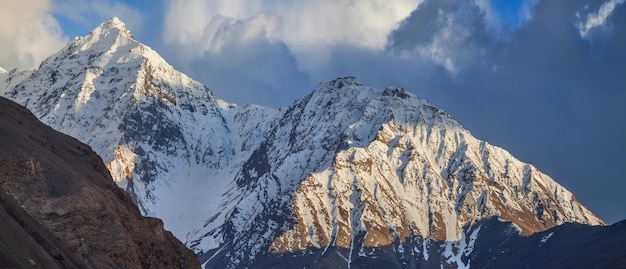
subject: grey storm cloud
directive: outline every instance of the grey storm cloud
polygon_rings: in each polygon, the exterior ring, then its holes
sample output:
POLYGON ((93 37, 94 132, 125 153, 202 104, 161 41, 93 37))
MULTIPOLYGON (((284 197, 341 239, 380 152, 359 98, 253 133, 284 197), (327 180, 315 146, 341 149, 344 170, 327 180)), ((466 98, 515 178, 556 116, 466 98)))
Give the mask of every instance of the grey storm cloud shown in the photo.
POLYGON ((425 1, 393 32, 389 35, 386 49, 395 53, 415 54, 415 57, 430 61, 443 67, 453 75, 472 65, 482 64, 493 57, 493 46, 502 38, 501 33, 488 26, 485 16, 485 11, 474 1, 425 1))

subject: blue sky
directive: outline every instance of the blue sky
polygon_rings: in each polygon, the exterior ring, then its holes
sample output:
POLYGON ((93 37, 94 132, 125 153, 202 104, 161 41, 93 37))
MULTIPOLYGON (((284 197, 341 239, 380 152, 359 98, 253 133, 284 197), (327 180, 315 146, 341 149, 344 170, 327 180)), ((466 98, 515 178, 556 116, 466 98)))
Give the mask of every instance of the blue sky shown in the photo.
POLYGON ((488 1, 492 6, 496 13, 502 18, 503 22, 511 28, 516 28, 525 20, 529 18, 524 18, 523 11, 527 6, 531 6, 535 3, 531 1, 521 1, 517 0, 513 1, 501 0, 490 0, 488 1))
POLYGON ((477 137, 504 148, 520 159, 533 164, 573 192, 581 202, 609 223, 626 218, 626 147, 626 43, 626 7, 623 0, 517 0, 440 0, 308 0, 292 1, 262 0, 258 1, 162 0, 5 0, 0 15, 0 68, 31 68, 75 37, 83 35, 113 15, 122 19, 137 39, 153 48, 176 68, 204 83, 221 98, 238 104, 251 103, 272 106, 288 105, 321 82, 348 75, 355 76, 364 84, 376 87, 403 87, 447 111, 477 137))

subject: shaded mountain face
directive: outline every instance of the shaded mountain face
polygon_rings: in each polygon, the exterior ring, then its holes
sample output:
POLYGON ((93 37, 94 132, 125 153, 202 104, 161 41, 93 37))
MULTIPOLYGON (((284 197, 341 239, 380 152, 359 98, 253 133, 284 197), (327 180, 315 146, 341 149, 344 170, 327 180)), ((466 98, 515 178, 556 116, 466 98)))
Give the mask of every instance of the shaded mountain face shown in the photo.
MULTIPOLYGON (((622 221, 611 226, 592 226, 568 223, 528 236, 521 235, 513 224, 494 218, 480 220, 472 226, 464 226, 462 238, 456 241, 446 241, 417 237, 401 242, 396 242, 386 246, 362 248, 358 255, 349 257, 350 249, 333 246, 326 248, 311 247, 300 253, 283 253, 263 255, 257 258, 251 268, 405 268, 421 268, 425 269, 456 268, 601 268, 626 268, 626 256, 623 251, 626 247, 626 222, 622 221)), ((206 268, 220 268, 226 265, 214 259, 209 261, 206 268)))
POLYGON ((622 268, 626 268, 626 256, 623 251, 626 247, 626 221, 622 221, 610 226, 591 226, 579 224, 568 223, 528 236, 513 235, 508 237, 505 233, 498 233, 499 228, 503 224, 492 221, 491 226, 484 226, 485 230, 476 242, 474 252, 470 255, 471 265, 476 268, 622 268))
POLYGON ((399 88, 377 89, 360 84, 355 78, 347 77, 324 83, 286 108, 268 108, 251 105, 241 106, 227 103, 214 96, 209 89, 175 70, 155 52, 135 40, 122 22, 114 18, 45 60, 38 69, 17 80, 17 75, 4 75, 5 95, 28 108, 45 123, 90 145, 103 159, 115 182, 127 191, 145 215, 162 218, 166 227, 194 251, 207 266, 238 268, 275 264, 296 255, 308 264, 348 267, 363 261, 371 265, 385 257, 395 265, 407 266, 426 263, 436 266, 446 263, 454 253, 462 253, 467 260, 472 252, 468 246, 475 243, 485 231, 483 224, 488 221, 502 222, 503 231, 528 235, 570 222, 588 225, 604 225, 603 221, 579 203, 571 193, 531 165, 520 161, 502 149, 475 138, 449 115, 420 98, 399 88))
POLYGON ((0 96, 0 209, 1 220, 0 267, 7 268, 189 268, 200 267, 194 254, 170 233, 164 230, 162 222, 158 219, 142 217, 128 194, 114 184, 101 159, 88 146, 41 123, 26 109, 0 96))

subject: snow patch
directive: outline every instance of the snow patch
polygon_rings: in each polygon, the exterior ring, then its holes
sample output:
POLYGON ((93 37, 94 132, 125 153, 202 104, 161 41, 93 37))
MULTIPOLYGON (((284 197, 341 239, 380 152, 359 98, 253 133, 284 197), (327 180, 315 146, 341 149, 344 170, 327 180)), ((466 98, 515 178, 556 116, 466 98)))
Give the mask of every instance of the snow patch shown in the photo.
POLYGON ((541 238, 540 242, 542 243, 540 244, 543 244, 547 242, 549 238, 553 236, 554 232, 550 232, 549 234, 541 238))
POLYGON ((473 230, 469 238, 466 238, 465 233, 462 233, 462 236, 460 240, 456 242, 449 241, 442 245, 444 249, 442 256, 447 264, 455 264, 457 268, 463 268, 470 269, 470 264, 469 255, 474 251, 474 245, 481 227, 480 226, 473 230), (464 262, 465 259, 468 262, 464 262))

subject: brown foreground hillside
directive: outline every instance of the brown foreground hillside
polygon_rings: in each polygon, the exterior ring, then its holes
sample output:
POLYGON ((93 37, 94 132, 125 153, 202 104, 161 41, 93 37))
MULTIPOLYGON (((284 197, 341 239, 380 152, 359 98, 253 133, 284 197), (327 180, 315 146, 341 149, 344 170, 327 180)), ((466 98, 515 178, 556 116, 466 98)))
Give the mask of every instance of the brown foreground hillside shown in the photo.
POLYGON ((0 98, 0 268, 200 268, 196 256, 169 232, 164 230, 160 219, 142 217, 128 194, 114 184, 100 157, 93 152, 90 147, 41 123, 26 109, 4 98, 0 98))

